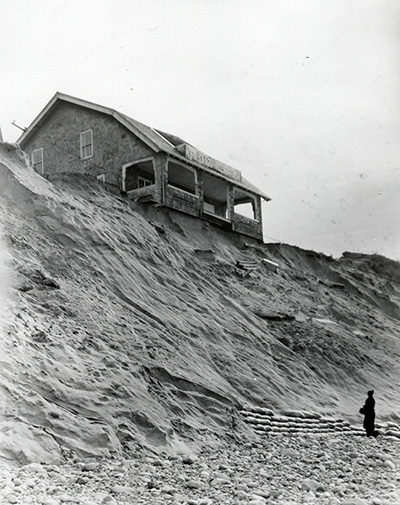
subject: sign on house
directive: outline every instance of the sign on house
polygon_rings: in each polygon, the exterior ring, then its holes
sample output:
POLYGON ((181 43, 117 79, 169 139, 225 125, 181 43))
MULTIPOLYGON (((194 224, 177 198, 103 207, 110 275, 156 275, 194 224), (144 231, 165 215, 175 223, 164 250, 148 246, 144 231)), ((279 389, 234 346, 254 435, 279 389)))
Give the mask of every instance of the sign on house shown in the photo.
POLYGON ((195 162, 214 170, 232 181, 241 182, 242 180, 242 175, 240 171, 232 167, 209 156, 190 145, 186 144, 180 144, 176 149, 188 159, 195 162))

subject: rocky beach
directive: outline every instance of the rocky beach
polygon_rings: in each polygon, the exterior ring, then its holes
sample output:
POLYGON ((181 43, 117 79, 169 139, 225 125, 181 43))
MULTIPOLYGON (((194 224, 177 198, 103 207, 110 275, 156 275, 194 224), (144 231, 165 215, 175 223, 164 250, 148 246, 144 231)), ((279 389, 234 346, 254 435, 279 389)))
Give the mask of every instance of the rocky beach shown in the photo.
POLYGON ((32 463, 21 467, 2 466, 0 476, 0 503, 55 505, 75 503, 83 505, 106 505, 133 504, 162 505, 166 504, 193 505, 248 505, 252 504, 297 505, 302 503, 324 505, 400 505, 400 469, 399 442, 383 438, 351 437, 343 435, 320 435, 260 437, 257 441, 231 444, 219 449, 206 448, 197 454, 173 456, 163 453, 156 455, 140 451, 130 459, 90 460, 79 460, 62 465, 32 463))

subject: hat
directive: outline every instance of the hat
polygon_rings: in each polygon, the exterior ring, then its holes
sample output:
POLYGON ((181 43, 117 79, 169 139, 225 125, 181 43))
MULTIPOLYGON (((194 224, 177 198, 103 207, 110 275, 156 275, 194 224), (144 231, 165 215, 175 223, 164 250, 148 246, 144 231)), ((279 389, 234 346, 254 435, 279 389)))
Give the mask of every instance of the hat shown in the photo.
POLYGON ((368 390, 368 395, 371 396, 374 394, 374 390, 370 390, 369 392, 368 390))

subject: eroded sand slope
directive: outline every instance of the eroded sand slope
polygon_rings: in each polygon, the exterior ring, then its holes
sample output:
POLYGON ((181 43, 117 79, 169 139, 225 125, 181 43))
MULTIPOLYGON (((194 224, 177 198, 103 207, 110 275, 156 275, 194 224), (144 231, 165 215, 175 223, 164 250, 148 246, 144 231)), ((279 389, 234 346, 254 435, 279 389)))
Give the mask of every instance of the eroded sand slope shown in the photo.
POLYGON ((232 417, 236 417, 236 435, 250 429, 236 411, 243 404, 259 404, 276 410, 288 408, 318 411, 360 421, 358 411, 368 389, 374 388, 379 418, 398 420, 400 401, 399 372, 400 264, 378 256, 347 254, 339 260, 279 243, 245 248, 244 242, 205 223, 159 209, 135 207, 86 178, 70 175, 47 181, 28 167, 24 155, 12 145, 0 144, 0 221, 3 237, 4 271, 0 271, 5 311, 1 348, 0 394, 3 406, 0 421, 0 454, 6 459, 24 462, 34 460, 59 461, 72 450, 80 455, 106 455, 127 453, 142 445, 169 452, 194 450, 201 444, 222 444, 229 436, 232 417), (237 259, 258 260, 258 270, 247 276, 235 266, 237 259), (264 257, 280 264, 277 274, 269 271, 261 262, 264 257))

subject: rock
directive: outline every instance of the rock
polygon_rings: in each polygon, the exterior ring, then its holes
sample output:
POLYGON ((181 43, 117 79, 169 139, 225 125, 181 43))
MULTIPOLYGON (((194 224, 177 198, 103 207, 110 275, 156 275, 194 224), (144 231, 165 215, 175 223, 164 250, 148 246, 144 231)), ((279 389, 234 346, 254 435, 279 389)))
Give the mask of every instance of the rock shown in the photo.
POLYGON ((83 485, 88 483, 90 479, 87 477, 79 476, 76 482, 78 483, 76 484, 80 484, 83 485))
POLYGON ((47 497, 42 501, 42 505, 59 505, 59 501, 53 498, 49 497, 47 497))
POLYGON ((260 505, 266 503, 266 499, 265 498, 258 495, 252 495, 250 498, 249 504, 258 505, 256 504, 260 505))
POLYGON ((392 470, 396 470, 396 466, 394 462, 391 460, 388 459, 384 461, 383 464, 384 467, 389 468, 392 470))
POLYGON ((42 284, 48 287, 51 287, 55 289, 60 289, 60 285, 58 282, 51 278, 50 278, 47 277, 42 280, 42 284))
POLYGON ((82 501, 80 497, 73 496, 68 494, 63 494, 59 496, 58 497, 59 501, 62 503, 68 502, 79 503, 82 501))
POLYGON ((256 490, 258 491, 254 491, 254 495, 260 496, 264 498, 269 498, 271 494, 270 491, 262 490, 256 490))
POLYGON ((31 463, 21 467, 20 471, 22 472, 37 473, 47 473, 45 468, 39 463, 31 463))
POLYGON ((230 484, 230 480, 228 479, 216 477, 211 482, 212 485, 217 485, 217 486, 221 485, 225 485, 230 484))
POLYGON ((248 496, 249 496, 247 492, 243 490, 237 490, 236 493, 237 498, 240 500, 247 500, 248 496))
POLYGON ((114 498, 109 495, 106 495, 101 502, 101 505, 118 505, 114 498))
POLYGON ((56 481, 58 485, 59 484, 63 485, 67 484, 67 478, 63 475, 58 475, 55 480, 55 483, 56 481))
POLYGON ((110 488, 111 492, 116 493, 129 494, 134 492, 135 491, 132 487, 128 486, 120 485, 115 485, 110 488))
POLYGON ((12 493, 7 495, 6 495, 5 499, 6 499, 8 503, 14 504, 18 503, 19 500, 17 495, 12 493))
POLYGON ((21 284, 17 289, 22 292, 26 292, 30 291, 34 288, 32 284, 28 283, 23 283, 25 284, 21 284))
POLYGON ((311 491, 315 492, 318 491, 322 492, 326 490, 326 489, 322 484, 317 481, 316 480, 307 478, 302 482, 301 489, 307 491, 311 491))
POLYGON ((186 487, 187 487, 191 489, 198 489, 203 488, 203 484, 201 481, 195 480, 190 480, 186 482, 186 487))
POLYGON ((182 457, 182 461, 184 464, 191 465, 197 461, 197 457, 195 456, 190 455, 186 455, 182 457))
POLYGON ((214 478, 218 478, 226 480, 230 480, 230 479, 229 475, 226 474, 221 472, 217 472, 214 476, 214 478))
POLYGON ((356 497, 349 499, 347 499, 341 502, 341 505, 368 505, 368 502, 360 498, 356 497))
POLYGON ((92 462, 88 462, 83 465, 82 467, 82 471, 89 471, 87 472, 95 471, 99 468, 99 464, 97 462, 93 461, 92 462))
POLYGON ((247 483, 247 486, 250 488, 256 488, 258 487, 258 483, 254 481, 251 481, 247 483))
POLYGON ((289 448, 287 448, 282 450, 282 456, 298 457, 298 451, 294 451, 296 450, 289 448))
POLYGON ((162 493, 169 494, 173 495, 176 491, 176 488, 173 486, 167 484, 163 486, 162 485, 161 491, 162 493))

